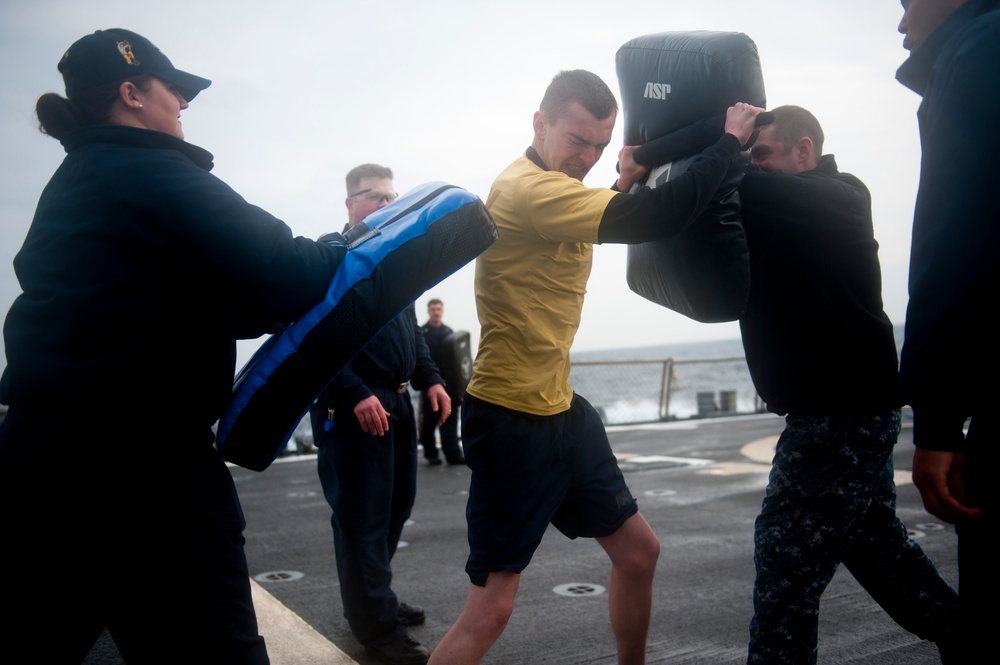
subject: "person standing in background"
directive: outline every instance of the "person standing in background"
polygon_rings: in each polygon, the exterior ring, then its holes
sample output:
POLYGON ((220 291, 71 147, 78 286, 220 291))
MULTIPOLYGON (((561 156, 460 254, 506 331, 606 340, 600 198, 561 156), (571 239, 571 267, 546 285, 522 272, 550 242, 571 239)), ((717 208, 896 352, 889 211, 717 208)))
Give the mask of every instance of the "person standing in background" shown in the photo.
MULTIPOLYGON (((328 416, 318 429, 318 472, 326 499, 332 510, 331 520, 342 603, 351 630, 369 656, 389 665, 426 663, 430 652, 409 635, 408 627, 424 623, 425 614, 421 605, 400 603, 392 589, 391 560, 395 554, 405 522, 409 518, 416 496, 417 441, 413 407, 408 385, 427 390, 430 409, 442 423, 451 413, 450 401, 436 366, 432 362, 412 305, 387 324, 331 382, 316 401, 320 411, 328 416)), ((391 169, 366 163, 351 170, 346 177, 348 219, 347 230, 362 222, 368 215, 396 200, 391 169)))
MULTIPOLYGON (((430 465, 438 465, 442 464, 438 451, 435 431, 440 431, 441 441, 441 449, 449 465, 465 465, 465 459, 459 443, 458 434, 458 414, 462 396, 453 386, 446 385, 452 404, 452 414, 440 425, 433 416, 429 396, 425 390, 421 395, 420 442, 424 451, 424 456, 430 465)), ((435 297, 428 302, 428 321, 421 327, 432 359, 441 371, 448 364, 454 363, 456 359, 449 357, 448 338, 454 331, 443 323, 443 302, 435 297)))

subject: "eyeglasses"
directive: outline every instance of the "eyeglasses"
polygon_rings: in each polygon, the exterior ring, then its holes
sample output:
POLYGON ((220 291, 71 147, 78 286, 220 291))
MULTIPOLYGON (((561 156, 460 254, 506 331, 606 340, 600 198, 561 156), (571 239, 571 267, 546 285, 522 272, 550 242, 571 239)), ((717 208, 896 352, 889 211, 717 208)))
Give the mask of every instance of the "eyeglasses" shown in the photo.
POLYGON ((394 202, 398 197, 398 193, 392 192, 386 193, 374 191, 370 188, 359 191, 353 194, 350 194, 348 198, 352 198, 364 195, 366 200, 375 203, 379 203, 383 202, 390 203, 394 202))

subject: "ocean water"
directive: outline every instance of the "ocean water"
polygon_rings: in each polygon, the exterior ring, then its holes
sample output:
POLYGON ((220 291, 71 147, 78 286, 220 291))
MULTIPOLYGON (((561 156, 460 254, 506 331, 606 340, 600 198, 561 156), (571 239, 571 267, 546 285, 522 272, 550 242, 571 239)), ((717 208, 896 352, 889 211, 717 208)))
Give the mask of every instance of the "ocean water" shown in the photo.
POLYGON ((738 339, 572 353, 571 386, 596 407, 608 425, 662 421, 702 416, 754 412, 762 409, 744 360, 742 342, 738 339))

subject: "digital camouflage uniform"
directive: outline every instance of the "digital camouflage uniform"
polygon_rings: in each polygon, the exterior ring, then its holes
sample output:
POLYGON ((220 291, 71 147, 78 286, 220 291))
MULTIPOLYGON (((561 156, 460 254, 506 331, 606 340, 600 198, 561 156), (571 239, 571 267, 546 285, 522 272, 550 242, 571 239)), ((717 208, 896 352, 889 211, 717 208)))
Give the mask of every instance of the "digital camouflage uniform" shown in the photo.
POLYGON ((779 438, 762 509, 755 523, 755 562, 757 569, 754 597, 755 616, 750 625, 751 643, 749 663, 816 663, 820 598, 841 561, 871 596, 899 625, 925 639, 946 641, 957 610, 957 597, 916 543, 908 538, 905 524, 895 515, 896 499, 891 451, 900 431, 900 411, 864 418, 788 416, 786 428, 779 438))

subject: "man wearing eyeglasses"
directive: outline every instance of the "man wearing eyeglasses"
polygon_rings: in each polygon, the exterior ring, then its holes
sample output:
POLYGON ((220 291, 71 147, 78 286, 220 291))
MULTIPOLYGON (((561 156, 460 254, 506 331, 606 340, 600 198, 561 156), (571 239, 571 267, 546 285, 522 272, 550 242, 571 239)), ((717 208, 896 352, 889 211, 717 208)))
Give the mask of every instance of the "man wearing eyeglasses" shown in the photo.
MULTIPOLYGON (((432 410, 441 425, 451 413, 451 403, 411 306, 390 322, 334 379, 316 403, 322 415, 317 420, 318 471, 326 498, 333 511, 331 519, 344 614, 355 637, 365 646, 366 653, 380 662, 393 664, 426 663, 430 652, 410 636, 407 627, 424 623, 425 617, 422 607, 399 602, 390 587, 392 576, 390 561, 397 548, 404 523, 409 518, 416 494, 417 444, 415 418, 408 387, 425 390, 432 410)), ((365 163, 351 170, 346 177, 347 191, 348 229, 396 199, 390 168, 365 163)))
POLYGON ((351 170, 346 177, 348 195, 345 201, 349 217, 348 228, 352 227, 377 210, 382 208, 396 200, 397 196, 393 186, 393 175, 391 169, 375 164, 363 164, 351 170))

